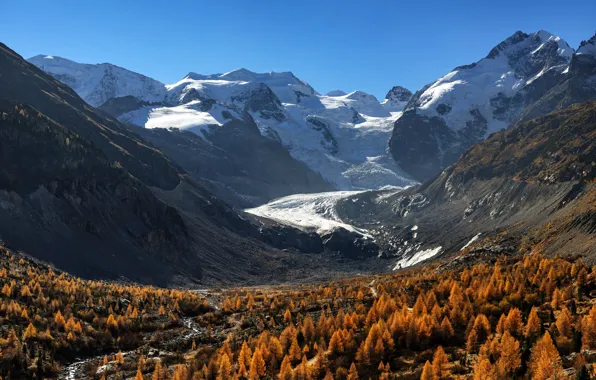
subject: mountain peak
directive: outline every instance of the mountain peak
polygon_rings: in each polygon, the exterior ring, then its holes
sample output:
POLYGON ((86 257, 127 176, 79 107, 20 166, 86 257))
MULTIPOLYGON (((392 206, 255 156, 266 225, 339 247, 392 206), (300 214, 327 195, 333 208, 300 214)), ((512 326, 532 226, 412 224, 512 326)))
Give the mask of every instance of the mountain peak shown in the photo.
POLYGON ((395 86, 390 90, 389 90, 385 97, 385 99, 392 101, 405 102, 407 102, 412 96, 413 95, 411 91, 401 86, 395 86))
POLYGON ((499 56, 501 52, 511 46, 519 43, 526 39, 529 35, 521 31, 516 31, 515 33, 501 42, 492 49, 489 53, 486 58, 490 59, 494 59, 499 56))
POLYGON ((275 72, 273 71, 265 73, 257 73, 244 68, 240 68, 235 70, 225 73, 218 75, 219 78, 227 80, 240 81, 245 81, 249 82, 254 81, 264 81, 270 79, 288 79, 291 81, 296 81, 298 80, 293 73, 289 71, 285 72, 275 72))
POLYGON ((254 72, 244 68, 240 68, 238 69, 232 70, 232 71, 221 74, 220 77, 228 79, 245 78, 253 78, 258 74, 254 72))
POLYGON ((346 95, 346 98, 354 100, 361 100, 378 102, 377 98, 373 95, 367 93, 363 91, 357 90, 346 95))
POLYGON ((590 38, 590 39, 586 41, 582 41, 576 53, 579 55, 590 55, 596 57, 596 33, 595 35, 590 38))
POLYGON ((183 78, 186 79, 199 80, 203 80, 208 79, 208 76, 194 72, 190 72, 183 78))
POLYGON ((42 65, 68 65, 66 66, 78 65, 78 63, 68 59, 62 57, 50 55, 41 54, 35 56, 26 60, 39 67, 42 65))
POLYGON ((540 31, 530 34, 520 31, 516 32, 493 48, 486 57, 488 59, 495 59, 504 53, 509 58, 523 55, 523 51, 528 49, 533 55, 546 49, 550 49, 556 43, 556 54, 562 57, 570 58, 574 51, 562 38, 544 30, 540 31))

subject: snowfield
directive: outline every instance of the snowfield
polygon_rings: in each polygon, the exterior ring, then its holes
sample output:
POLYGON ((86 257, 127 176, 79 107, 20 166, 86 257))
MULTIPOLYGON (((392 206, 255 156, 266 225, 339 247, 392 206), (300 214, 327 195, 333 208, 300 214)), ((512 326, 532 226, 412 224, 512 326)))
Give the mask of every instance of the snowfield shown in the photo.
POLYGON ((307 231, 315 231, 320 234, 331 231, 337 227, 341 227, 350 231, 356 232, 364 236, 371 237, 366 230, 357 228, 341 221, 336 212, 336 206, 339 201, 354 195, 362 193, 364 191, 338 191, 310 194, 296 194, 278 199, 258 207, 245 210, 245 212, 258 216, 263 217, 307 231))

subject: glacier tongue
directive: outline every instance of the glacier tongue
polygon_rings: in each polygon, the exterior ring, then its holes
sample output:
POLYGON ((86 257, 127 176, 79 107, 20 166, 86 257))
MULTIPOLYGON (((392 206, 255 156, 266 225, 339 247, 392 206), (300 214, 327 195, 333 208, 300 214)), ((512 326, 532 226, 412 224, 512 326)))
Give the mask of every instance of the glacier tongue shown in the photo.
POLYGON ((338 216, 335 208, 338 202, 351 196, 362 193, 364 191, 339 191, 310 194, 296 194, 278 199, 258 207, 245 210, 247 213, 266 218, 285 224, 291 225, 298 228, 306 230, 313 230, 320 234, 331 231, 336 228, 341 227, 349 231, 356 232, 364 236, 370 237, 367 231, 342 222, 338 216))

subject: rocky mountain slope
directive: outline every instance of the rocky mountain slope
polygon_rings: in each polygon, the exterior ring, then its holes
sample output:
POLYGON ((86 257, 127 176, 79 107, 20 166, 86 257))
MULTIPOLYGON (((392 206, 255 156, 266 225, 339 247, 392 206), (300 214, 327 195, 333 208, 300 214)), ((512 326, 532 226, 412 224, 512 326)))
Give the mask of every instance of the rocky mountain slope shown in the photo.
POLYGON ((303 163, 294 159, 278 141, 262 136, 251 116, 244 112, 241 119, 230 119, 224 127, 212 129, 206 139, 188 130, 157 128, 135 128, 136 132, 162 151, 220 198, 238 208, 245 208, 290 194, 315 192, 332 190, 332 186, 317 173, 311 170, 303 163))
MULTIPOLYGON (((147 92, 140 95, 122 93, 113 97, 112 92, 101 95, 110 99, 99 107, 124 122, 160 131, 146 134, 153 143, 170 156, 184 158, 176 161, 187 170, 215 184, 219 194, 238 194, 236 205, 251 201, 255 204, 283 195, 339 189, 377 188, 388 185, 401 186, 414 183, 396 164, 387 151, 387 143, 395 121, 412 93, 398 86, 391 90, 383 102, 379 102, 374 96, 358 91, 348 94, 338 91, 325 95, 318 94, 312 87, 289 72, 258 74, 242 68, 228 73, 208 75, 190 73, 177 83, 165 86, 164 95, 157 99, 147 92), (230 147, 240 144, 234 141, 252 140, 244 146, 252 152, 261 152, 265 146, 269 147, 257 163, 268 171, 278 174, 268 176, 269 187, 262 179, 252 182, 256 173, 250 168, 256 165, 254 154, 244 154, 230 147), (197 139, 173 147, 170 140, 179 140, 185 136, 177 131, 189 131, 202 138, 204 148, 197 150, 197 139), (225 159, 231 159, 239 170, 245 172, 232 178, 226 173, 234 169, 228 166, 218 167, 225 159), (214 168, 210 173, 195 169, 201 166, 214 168), (161 130, 176 128, 174 137, 161 130), (297 173, 296 177, 283 175, 282 171, 297 173), (254 134, 255 124, 262 139, 254 134), (281 148, 289 152, 291 156, 284 155, 281 148), (249 186, 239 186, 238 181, 249 186)), ((39 56, 31 59, 34 64, 67 83, 74 82, 82 70, 69 64, 58 69, 55 62, 63 62, 60 58, 39 56)), ((77 91, 84 97, 86 88, 77 91)), ((119 78, 116 83, 124 82, 126 78, 119 78)))
MULTIPOLYGON (((526 108, 538 101, 555 85, 572 76, 571 67, 578 67, 583 59, 562 39, 545 31, 530 34, 517 32, 493 48, 485 58, 473 64, 458 67, 441 78, 417 91, 407 104, 403 116, 397 120, 390 142, 391 152, 400 166, 421 181, 431 178, 456 160, 469 147, 494 132, 507 128, 520 118, 526 108)), ((534 107, 534 111, 526 112, 529 118, 553 111, 552 104, 534 107)), ((573 102, 589 99, 583 96, 576 96, 573 102)), ((571 101, 561 102, 562 106, 570 105, 571 101)))
POLYGON ((530 250, 556 254, 582 254, 590 263, 596 260, 595 241, 596 179, 596 102, 592 101, 519 124, 509 129, 496 133, 471 148, 453 165, 442 172, 436 179, 425 184, 402 192, 371 192, 355 195, 338 206, 338 214, 343 221, 368 229, 380 245, 399 258, 396 267, 443 254, 453 254, 463 249, 473 255, 485 252, 502 253, 530 250))

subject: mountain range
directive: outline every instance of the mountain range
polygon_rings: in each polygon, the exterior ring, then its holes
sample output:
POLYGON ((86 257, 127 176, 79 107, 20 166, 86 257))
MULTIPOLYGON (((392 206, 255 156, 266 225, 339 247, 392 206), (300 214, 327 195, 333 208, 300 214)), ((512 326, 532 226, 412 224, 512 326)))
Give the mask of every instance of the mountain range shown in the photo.
POLYGON ((385 100, 381 102, 371 95, 358 90, 347 95, 336 91, 332 96, 321 95, 305 82, 289 72, 259 74, 243 69, 222 74, 204 75, 191 72, 177 83, 166 85, 150 80, 146 77, 109 64, 92 65, 76 63, 59 57, 41 55, 29 59, 30 62, 72 87, 81 97, 125 123, 158 131, 149 135, 152 143, 169 155, 186 156, 184 168, 192 172, 194 167, 217 167, 225 159, 238 157, 233 167, 247 170, 244 176, 239 172, 232 178, 220 175, 226 168, 217 168, 213 174, 198 170, 198 175, 238 193, 248 203, 259 204, 282 195, 327 190, 347 190, 410 185, 416 183, 397 166, 387 150, 387 142, 393 129, 393 124, 411 95, 407 89, 396 87, 389 91, 385 100), (155 137, 157 133, 166 140, 179 137, 185 131, 192 132, 209 145, 199 148, 173 151, 171 144, 155 137), (251 165, 257 165, 269 172, 263 180, 273 182, 270 186, 262 183, 254 184, 254 189, 246 187, 245 181, 253 182, 258 175, 251 165), (256 164, 252 154, 253 150, 264 150, 271 154, 270 158, 264 157, 256 164), (250 150, 242 155, 231 141, 238 140, 250 150), (284 170, 292 172, 292 176, 285 176, 273 166, 285 162, 284 170), (278 142, 292 157, 285 157, 271 142, 278 142), (219 148, 223 149, 226 157, 212 154, 219 148), (175 137, 163 133, 163 129, 174 130, 175 137), (269 149, 263 149, 263 144, 269 145, 269 149), (259 137, 267 138, 266 144, 259 137))
POLYGON ((483 60, 457 68, 415 92, 393 85, 383 100, 361 91, 320 93, 290 72, 255 73, 242 68, 228 73, 204 75, 191 72, 175 83, 169 85, 111 64, 82 64, 58 56, 38 55, 26 61, 4 45, 0 50, 0 97, 2 113, 0 238, 9 245, 87 278, 118 278, 155 284, 280 282, 366 271, 382 271, 460 253, 514 252, 538 250, 554 254, 569 250, 594 258, 594 102, 596 98, 596 35, 574 50, 562 39, 544 31, 529 34, 518 31, 493 48, 483 60))

